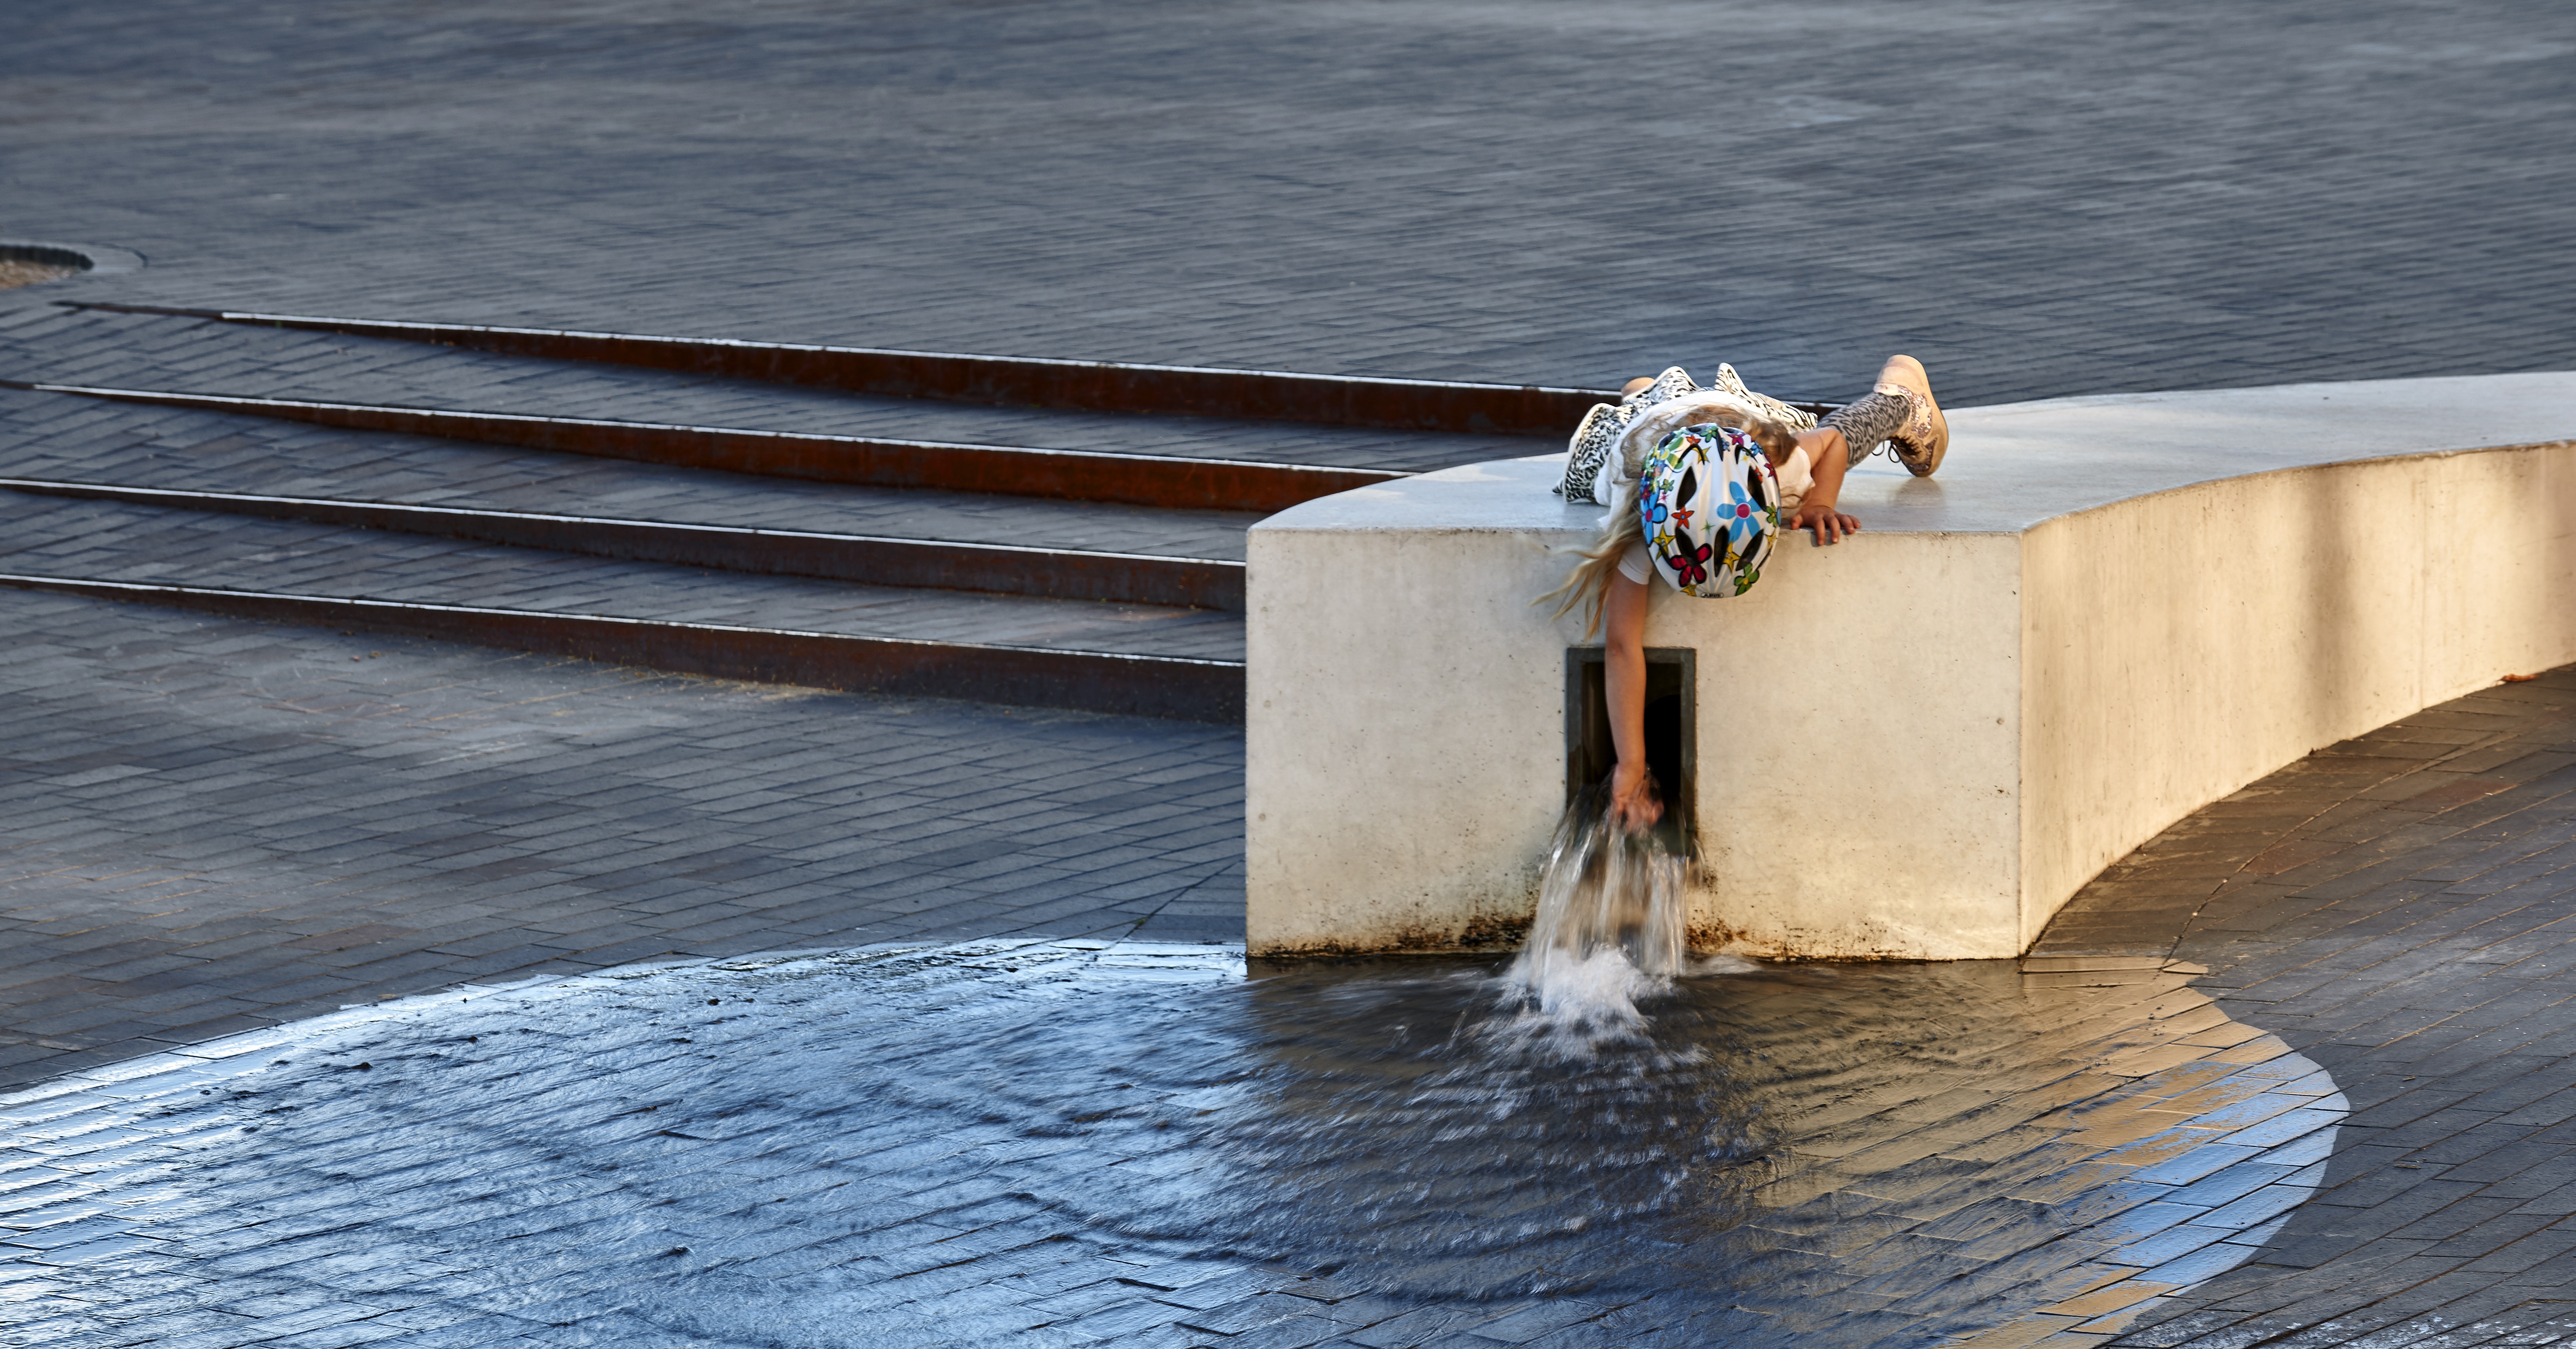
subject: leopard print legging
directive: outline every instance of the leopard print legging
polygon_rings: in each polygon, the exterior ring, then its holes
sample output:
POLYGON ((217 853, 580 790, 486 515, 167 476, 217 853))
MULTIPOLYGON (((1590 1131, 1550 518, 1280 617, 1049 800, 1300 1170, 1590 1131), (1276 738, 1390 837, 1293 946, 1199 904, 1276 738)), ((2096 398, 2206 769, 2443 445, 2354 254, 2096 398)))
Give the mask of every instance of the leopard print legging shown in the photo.
POLYGON ((1819 430, 1830 427, 1841 431, 1847 443, 1850 463, 1856 465, 1904 428, 1914 413, 1913 395, 1901 386, 1883 386, 1876 391, 1825 416, 1819 424, 1819 430))

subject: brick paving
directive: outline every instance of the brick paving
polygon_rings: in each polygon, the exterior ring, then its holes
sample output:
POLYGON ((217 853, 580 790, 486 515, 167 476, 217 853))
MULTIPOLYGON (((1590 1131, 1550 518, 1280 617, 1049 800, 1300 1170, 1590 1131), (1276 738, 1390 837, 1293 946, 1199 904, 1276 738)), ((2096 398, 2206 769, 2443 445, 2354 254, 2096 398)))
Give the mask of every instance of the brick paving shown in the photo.
POLYGON ((733 474, 479 445, 428 437, 355 432, 234 414, 98 401, 33 391, 0 389, 0 477, 412 504, 920 539, 939 539, 1241 561, 1253 512, 1150 508, 911 488, 891 489, 733 474))
POLYGON ((33 294, 0 308, 0 378, 47 383, 951 442, 1383 468, 1415 471, 1556 449, 1525 437, 1418 432, 1179 415, 1124 415, 948 403, 478 352, 433 344, 271 328, 173 316, 78 310, 35 303, 33 294))
POLYGON ((691 568, 403 533, 192 510, 11 493, 0 501, 0 571, 43 577, 162 584, 419 603, 485 605, 527 612, 582 614, 936 641, 989 642, 1034 648, 1241 661, 1244 641, 1240 615, 1216 610, 1052 599, 1034 596, 883 586, 691 568))
MULTIPOLYGON (((1733 360, 1781 395, 1839 397, 1894 346, 1925 356, 1953 401, 2576 365, 2576 158, 2565 150, 2576 12, 2518 4, 1852 6, 1806 9, 1382 5, 704 6, 637 0, 538 11, 480 1, 403 13, 347 2, 66 8, 10 17, 2 233, 140 248, 152 266, 7 292, 8 377, 187 376, 271 390, 694 420, 806 417, 820 399, 339 339, 55 311, 73 298, 1561 384, 1603 384, 1665 361, 1733 360), (1777 211, 1685 212, 1644 184, 1733 185, 1777 211), (1715 49, 1759 79, 1705 79, 1715 49)), ((21 1084, 466 981, 894 939, 1240 936, 1240 740, 1209 727, 770 689, 0 591, 15 636, 0 664, 17 716, 0 737, 1 1084, 21 1084)), ((2566 671, 2450 703, 2299 763, 2178 825, 2092 885, 2043 938, 2042 952, 2207 967, 2195 987, 2330 1071, 2354 1108, 2312 1199, 2239 1267, 2109 1324, 2037 1324, 2066 1343, 2458 1349, 2576 1336, 2576 1050, 2562 1053, 2576 679, 2566 671)), ((450 472, 503 488, 672 497, 676 477, 217 417, 0 394, 21 459, 294 473, 344 454, 392 486, 450 472)), ((154 535, 124 560, 302 555, 318 583, 392 556, 309 527, 42 503, 10 537, 76 558, 119 528, 154 535)), ((1300 1271, 1227 1288, 1291 1312, 1226 1343, 1311 1342, 1344 1332, 1300 1271)), ((489 585, 581 586, 557 561, 471 547, 400 554, 489 585)), ((1514 1313, 1474 1326, 1432 1318, 1449 1343, 1582 1342, 1601 1333, 1514 1313)), ((965 427, 1008 441, 1016 414, 848 404, 829 415, 965 427)), ((978 503, 817 491, 765 510, 976 512, 978 503)), ((287 1343, 358 1343, 371 1335, 315 1303, 267 1305, 287 1343)), ((1142 449, 1136 424, 1048 418, 1060 435, 1142 449)), ((592 572, 644 594, 670 572, 592 572)), ((1369 454, 1363 437, 1323 438, 1313 455, 1369 454)))
MULTIPOLYGON (((0 502, 0 570, 50 580, 183 585, 234 591, 735 626, 913 642, 964 643, 1239 663, 1244 627, 1234 612, 1067 597, 1034 577, 1023 595, 768 575, 757 559, 717 558, 717 568, 620 558, 612 540, 585 553, 458 541, 428 522, 418 534, 137 503, 111 503, 13 494, 0 502)), ((112 402, 32 389, 0 391, 0 477, 400 502, 1002 545, 984 561, 993 591, 1018 589, 1049 547, 1238 561, 1251 512, 1171 510, 954 492, 866 489, 464 444, 423 437, 333 431, 243 415, 112 402)), ((17 324, 0 344, 0 362, 70 361, 81 378, 188 384, 210 360, 278 364, 270 380, 332 380, 368 360, 435 377, 451 394, 474 399, 496 385, 525 384, 514 407, 553 411, 547 397, 598 382, 641 396, 717 398, 761 407, 770 389, 664 375, 490 358, 417 343, 367 342, 353 359, 332 355, 331 338, 165 318, 63 323, 59 312, 17 324), (46 335, 78 339, 57 352, 46 335)), ((1074 440, 1103 434, 1097 422, 1129 422, 1170 437, 1172 418, 1074 419, 1074 440)), ((1324 437, 1328 451, 1367 455, 1385 436, 1324 437)), ((771 420, 812 410, 811 391, 785 390, 771 420)), ((1424 437, 1457 453, 1490 454, 1491 444, 1465 437, 1424 437)), ((1261 428, 1273 450, 1299 438, 1275 425, 1261 428)))
POLYGON ((2576 364, 2576 156, 2568 150, 2576 10, 2515 0, 2373 0, 2246 7, 2223 0, 1799 6, 1493 3, 1226 5, 1194 0, 937 5, 629 0, 552 7, 478 0, 398 11, 364 1, 165 3, 13 12, 0 66, 9 108, 0 231, 138 249, 149 268, 11 293, 993 352, 1597 385, 1654 361, 1733 361, 1781 395, 1831 399, 1865 381, 1889 348, 1915 351, 1964 402, 2289 380, 2554 369, 2576 364))
POLYGON ((144 607, 0 590, 13 640, 0 653, 0 684, 15 715, 0 742, 0 932, 0 1006, 7 1009, 0 1082, 22 1083, 178 1043, 480 977, 588 969, 655 958, 1001 933, 1241 938, 1240 747, 1236 732, 1197 725, 783 690, 418 642, 195 617, 144 607))
POLYGON ((0 1240, 16 1250, 0 1345, 575 1344, 817 1349, 1017 1346, 1738 1346, 1749 1349, 2027 1343, 2029 1327, 2089 1327, 2244 1260, 2314 1188, 2346 1104, 2319 1068, 2155 970, 2017 972, 2010 963, 1740 969, 1691 982, 1656 1004, 1652 1039, 1533 1031, 1481 962, 1415 959, 1245 971, 1239 947, 1001 941, 639 969, 362 1007, 130 1062, 0 1100, 0 1240), (1948 1031, 1936 1049, 1908 1033, 1930 1018, 1948 1031))
POLYGON ((2321 1190, 2253 1262, 2206 1285, 2117 1342, 2151 1346, 2366 1345, 2373 1349, 2551 1343, 2576 1335, 2576 988, 2576 935, 2576 668, 2472 694, 2316 754, 2184 820, 2099 878, 2053 922, 2037 951, 2123 952, 2206 964, 2195 984, 2238 1019, 2274 1032, 2328 1068, 2354 1105, 2321 1190))
MULTIPOLYGON (((21 718, 0 742, 10 804, 0 885, 8 1083, 32 1083, 460 982, 582 972, 666 958, 997 936, 1240 940, 1240 742, 1211 727, 787 691, 27 594, 0 594, 18 636, 0 663, 21 718)), ((2197 970, 2194 997, 2328 1069, 2352 1107, 2313 1200, 2293 1208, 2249 1261, 2190 1290, 2139 1303, 2124 1332, 2092 1294, 2016 1323, 2067 1344, 2456 1346, 2540 1342, 2573 1329, 2568 1187, 2576 1057, 2553 1044, 2570 993, 2561 965, 2576 764, 2576 669, 2466 697, 2313 756, 2177 825, 2091 886, 2044 937, 2027 979, 2110 960, 2197 970)), ((1600 1301, 1580 1332, 1517 1301, 1468 1317, 1414 1305, 1382 1336, 1351 1289, 1300 1293, 1312 1269, 1234 1264, 1255 1282, 1228 1297, 1294 1297, 1215 1343, 1265 1343, 1298 1330, 1357 1343, 1669 1342, 1678 1322, 1600 1301)), ((1058 1288, 1103 1253, 1068 1251, 1042 1271, 996 1250, 993 1275, 1058 1288)), ((1155 1307, 1188 1306, 1177 1269, 1155 1307)), ((1945 1148, 1978 1131, 1937 1120, 1945 1148)))

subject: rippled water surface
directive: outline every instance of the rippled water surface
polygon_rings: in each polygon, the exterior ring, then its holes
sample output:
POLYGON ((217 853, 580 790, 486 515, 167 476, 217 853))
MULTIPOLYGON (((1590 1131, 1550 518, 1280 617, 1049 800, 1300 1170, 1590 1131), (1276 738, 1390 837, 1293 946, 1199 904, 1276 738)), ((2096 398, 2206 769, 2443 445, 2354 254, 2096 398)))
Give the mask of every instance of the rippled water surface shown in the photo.
POLYGON ((2239 1262, 2314 1184, 2343 1104, 2319 1069, 2155 970, 2026 974, 2011 962, 1894 966, 1707 966, 1642 1002, 1639 1026, 1544 1016, 1493 961, 1419 958, 1246 970, 1236 950, 1067 943, 954 947, 661 968, 370 1007, 24 1094, 1 1106, 12 1139, 0 1221, 51 1240, 22 1264, 0 1324, 31 1326, 72 1298, 113 1319, 135 1272, 211 1308, 279 1294, 279 1282, 420 1319, 507 1315, 573 1341, 801 1346, 1092 1343, 1123 1296, 1155 1343, 1219 1343, 1210 1280, 1269 1269, 1310 1274, 1298 1295, 1323 1319, 1556 1309, 1619 1342, 1772 1345, 1940 1343, 2016 1323, 2088 1324, 2239 1262), (1109 1291, 1076 1307, 1068 1270, 1109 1291))

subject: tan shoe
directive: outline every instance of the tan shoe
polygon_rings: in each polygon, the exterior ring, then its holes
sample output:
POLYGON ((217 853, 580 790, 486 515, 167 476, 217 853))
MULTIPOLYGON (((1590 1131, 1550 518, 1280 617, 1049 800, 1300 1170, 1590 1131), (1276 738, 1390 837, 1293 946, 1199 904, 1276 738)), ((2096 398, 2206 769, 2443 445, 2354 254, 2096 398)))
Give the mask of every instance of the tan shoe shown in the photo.
POLYGON ((1913 411, 1905 425, 1889 439, 1897 459, 1917 477, 1930 477, 1938 468, 1946 452, 1949 436, 1946 420, 1934 396, 1924 366, 1911 356, 1897 355, 1888 359, 1880 373, 1876 392, 1908 395, 1913 411))

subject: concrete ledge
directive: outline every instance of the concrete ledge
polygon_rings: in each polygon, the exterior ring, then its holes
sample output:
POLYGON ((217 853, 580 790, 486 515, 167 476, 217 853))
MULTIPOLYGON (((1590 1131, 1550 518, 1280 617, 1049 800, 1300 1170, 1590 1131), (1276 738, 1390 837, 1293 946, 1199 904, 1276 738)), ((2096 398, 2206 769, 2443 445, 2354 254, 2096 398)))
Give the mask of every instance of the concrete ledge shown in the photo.
MULTIPOLYGON (((1648 644, 1697 649, 1698 823, 1705 875, 1693 898, 1696 942, 1759 954, 1954 959, 2018 955, 2086 879, 2181 816, 2313 750, 2499 679, 2576 660, 2576 374, 2538 374, 2072 399, 1958 411, 1943 474, 1921 482, 1877 461, 1855 473, 1844 499, 1867 531, 1838 549, 1782 546, 1755 592, 1730 601, 1689 600, 1659 587, 1648 644)), ((1527 603, 1564 571, 1551 549, 1589 539, 1599 512, 1550 497, 1555 455, 1455 469, 1302 504, 1252 529, 1248 593, 1248 942, 1255 953, 1433 947, 1499 939, 1528 921, 1538 863, 1564 794, 1563 665, 1581 630, 1527 603)))

